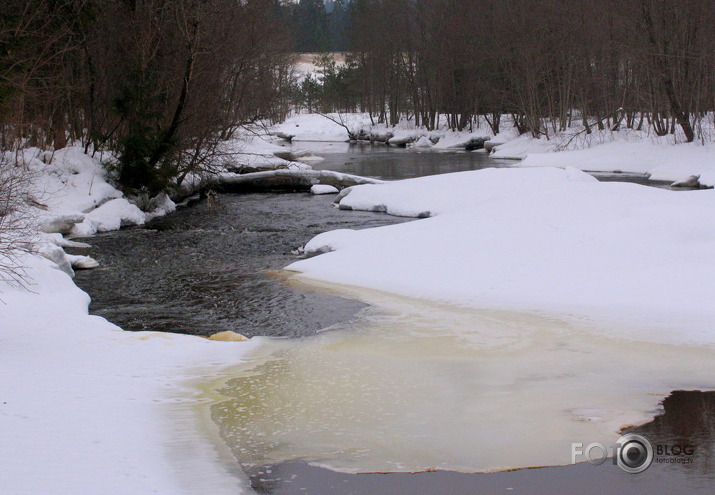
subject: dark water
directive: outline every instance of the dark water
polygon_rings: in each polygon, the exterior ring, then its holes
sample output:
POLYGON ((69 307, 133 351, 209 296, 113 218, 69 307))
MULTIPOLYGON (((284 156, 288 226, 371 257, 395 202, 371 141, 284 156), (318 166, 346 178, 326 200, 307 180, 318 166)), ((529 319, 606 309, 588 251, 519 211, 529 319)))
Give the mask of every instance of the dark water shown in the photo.
POLYGON ((322 169, 378 178, 386 180, 395 180, 447 173, 474 170, 489 167, 506 167, 515 165, 513 160, 496 160, 481 152, 453 151, 434 151, 399 148, 381 145, 338 143, 299 142, 292 145, 293 148, 312 151, 316 155, 326 159, 317 163, 309 162, 314 169, 322 169))
POLYGON ((265 270, 278 270, 296 260, 298 256, 291 252, 321 232, 341 228, 367 228, 400 222, 404 219, 366 212, 345 212, 332 207, 332 197, 306 194, 248 194, 244 195, 223 195, 209 207, 206 202, 152 222, 145 227, 104 234, 88 239, 93 248, 86 253, 100 261, 101 267, 92 271, 78 272, 75 282, 92 296, 91 312, 107 318, 127 330, 153 330, 204 335, 230 330, 246 335, 299 336, 309 334, 350 317, 363 306, 360 302, 286 287, 281 281, 266 274, 265 270))
POLYGON ((663 402, 664 412, 648 424, 622 432, 642 434, 650 441, 656 451, 655 460, 647 470, 637 474, 628 474, 609 461, 597 466, 585 463, 567 466, 481 474, 468 474, 446 471, 409 473, 344 474, 298 462, 287 463, 260 469, 251 475, 252 486, 259 494, 284 495, 304 494, 317 495, 387 495, 400 494, 423 495, 502 494, 507 493, 535 495, 554 494, 571 494, 594 495, 632 493, 636 494, 715 493, 715 392, 675 391, 663 402), (692 446, 691 454, 668 455, 674 446, 692 446), (660 445, 662 454, 656 454, 660 445))
MULTIPOLYGON (((356 301, 290 288, 268 274, 265 270, 280 270, 299 257, 291 252, 319 233, 340 228, 361 229, 402 222, 407 220, 376 213, 340 211, 332 206, 332 196, 260 193, 239 195, 222 195, 210 207, 205 202, 156 220, 143 227, 102 234, 88 239, 93 249, 74 252, 92 256, 100 262, 100 268, 77 273, 76 283, 92 296, 91 312, 106 318, 127 330, 152 330, 204 335, 230 330, 246 335, 303 336, 349 318, 364 305, 356 301)), ((338 154, 328 143, 318 143, 326 160, 314 166, 391 179, 478 169, 500 164, 479 153, 420 153, 388 147, 342 146, 338 154)))

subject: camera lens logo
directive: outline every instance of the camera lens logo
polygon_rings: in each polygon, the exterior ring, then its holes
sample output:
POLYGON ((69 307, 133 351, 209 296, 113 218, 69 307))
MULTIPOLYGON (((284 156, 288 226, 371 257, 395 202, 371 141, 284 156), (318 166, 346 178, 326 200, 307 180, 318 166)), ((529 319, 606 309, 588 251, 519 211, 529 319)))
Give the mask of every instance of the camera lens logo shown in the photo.
POLYGON ((619 448, 617 452, 617 464, 623 471, 634 474, 645 471, 652 464, 654 453, 651 443, 644 437, 636 434, 625 434, 618 441, 619 448))

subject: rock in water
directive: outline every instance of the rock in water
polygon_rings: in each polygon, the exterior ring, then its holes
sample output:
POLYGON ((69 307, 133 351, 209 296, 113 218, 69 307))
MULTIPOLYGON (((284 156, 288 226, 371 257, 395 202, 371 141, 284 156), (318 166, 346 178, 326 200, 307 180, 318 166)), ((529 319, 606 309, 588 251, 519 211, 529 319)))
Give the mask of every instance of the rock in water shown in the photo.
POLYGON ((223 331, 225 332, 220 332, 212 335, 207 338, 210 340, 216 341, 233 342, 246 341, 250 339, 238 333, 231 331, 223 331))
POLYGON ((671 187, 691 187, 696 188, 700 187, 699 178, 701 176, 692 175, 687 178, 679 181, 672 182, 671 187))
POLYGON ((91 269, 99 267, 99 263, 94 259, 88 256, 66 255, 67 258, 71 265, 73 269, 78 270, 91 269))
POLYGON ((310 192, 315 195, 336 194, 340 191, 336 187, 329 185, 318 185, 320 184, 311 186, 310 192))

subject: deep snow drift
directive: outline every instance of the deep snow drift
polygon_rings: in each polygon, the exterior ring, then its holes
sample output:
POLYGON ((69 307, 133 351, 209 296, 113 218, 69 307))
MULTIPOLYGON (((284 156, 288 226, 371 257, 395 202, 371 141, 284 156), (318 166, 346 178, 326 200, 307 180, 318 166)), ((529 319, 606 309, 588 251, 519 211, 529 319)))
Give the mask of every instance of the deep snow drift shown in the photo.
POLYGON ((471 307, 564 314, 649 327, 642 337, 654 341, 715 343, 715 293, 711 289, 715 274, 715 223, 708 220, 715 208, 715 190, 677 192, 624 183, 601 183, 576 169, 491 169, 407 180, 380 185, 356 186, 340 202, 341 208, 381 211, 396 215, 432 218, 381 228, 361 231, 339 230, 319 235, 306 245, 306 252, 332 252, 292 264, 287 269, 298 271, 306 278, 373 289, 471 307))

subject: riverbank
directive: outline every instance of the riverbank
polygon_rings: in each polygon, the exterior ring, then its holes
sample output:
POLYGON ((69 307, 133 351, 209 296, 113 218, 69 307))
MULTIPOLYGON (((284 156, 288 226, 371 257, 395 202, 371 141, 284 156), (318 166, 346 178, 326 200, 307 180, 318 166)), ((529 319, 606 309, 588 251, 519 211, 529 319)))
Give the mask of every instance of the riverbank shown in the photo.
POLYGON ((351 135, 381 144, 397 146, 412 146, 422 151, 451 151, 480 148, 476 152, 490 152, 493 158, 515 160, 515 166, 534 167, 571 167, 590 172, 627 173, 643 175, 653 180, 677 182, 695 179, 695 183, 705 187, 715 186, 715 144, 711 141, 715 133, 715 125, 711 116, 705 119, 701 133, 710 137, 687 144, 679 133, 657 136, 646 127, 642 130, 624 129, 617 131, 600 131, 594 128, 587 134, 581 125, 575 124, 567 130, 536 139, 526 134, 520 136, 512 126, 509 118, 504 116, 499 134, 494 135, 487 123, 480 118, 479 126, 460 132, 441 129, 430 131, 423 128, 416 128, 408 120, 394 127, 377 124, 366 114, 298 114, 269 130, 273 135, 296 142, 307 141, 337 142, 349 140, 351 135))
POLYGON ((110 183, 100 161, 83 154, 79 148, 68 148, 54 153, 26 150, 20 158, 28 179, 24 193, 33 201, 25 220, 35 227, 34 250, 40 255, 18 254, 15 260, 23 282, 0 281, 0 323, 2 391, 0 395, 0 424, 4 440, 0 449, 0 493, 184 493, 242 493, 247 484, 233 462, 209 438, 216 434, 202 415, 206 400, 197 385, 218 378, 223 368, 238 361, 261 340, 246 342, 215 342, 196 337, 154 332, 126 332, 104 319, 88 314, 89 296, 74 285, 72 268, 97 266, 90 257, 66 255, 62 247, 84 248, 62 236, 83 236, 139 224, 174 210, 174 204, 165 196, 148 212, 142 211, 110 183))
POLYGON ((89 297, 74 285, 70 277, 48 260, 37 257, 23 258, 30 290, 4 285, 0 288, 0 336, 2 340, 0 418, 4 440, 0 449, 0 492, 5 493, 187 493, 241 493, 240 474, 207 439, 206 425, 199 421, 198 411, 205 402, 195 384, 217 378, 222 367, 236 362, 258 342, 213 342, 202 338, 155 332, 125 332, 102 318, 87 315, 89 297))

